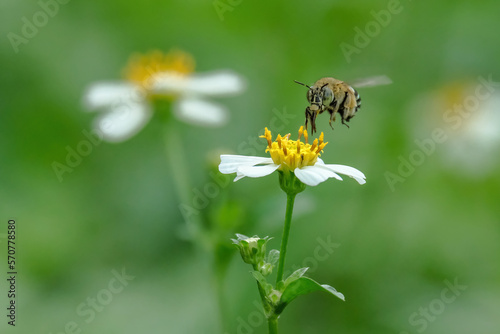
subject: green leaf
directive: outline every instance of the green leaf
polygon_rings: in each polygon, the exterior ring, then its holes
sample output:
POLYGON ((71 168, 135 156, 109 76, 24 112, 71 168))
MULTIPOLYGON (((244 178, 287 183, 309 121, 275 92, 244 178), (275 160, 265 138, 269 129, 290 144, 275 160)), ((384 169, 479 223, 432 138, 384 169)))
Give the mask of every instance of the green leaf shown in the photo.
POLYGON ((301 268, 293 272, 284 282, 285 290, 287 286, 298 279, 302 277, 309 268, 307 267, 303 268, 301 268))
POLYGON ((280 302, 276 308, 275 313, 280 314, 289 303, 293 301, 296 297, 310 293, 316 291, 324 291, 329 293, 335 296, 344 301, 345 301, 344 295, 332 287, 328 285, 322 285, 311 279, 307 277, 301 277, 288 284, 285 288, 281 297, 280 302))
POLYGON ((266 279, 260 272, 256 271, 253 271, 251 272, 254 278, 255 278, 266 294, 267 295, 269 295, 273 289, 272 285, 269 283, 268 283, 266 279))
POLYGON ((253 276, 261 285, 262 286, 266 286, 264 285, 268 284, 266 279, 260 272, 256 271, 253 271, 251 272, 253 276))

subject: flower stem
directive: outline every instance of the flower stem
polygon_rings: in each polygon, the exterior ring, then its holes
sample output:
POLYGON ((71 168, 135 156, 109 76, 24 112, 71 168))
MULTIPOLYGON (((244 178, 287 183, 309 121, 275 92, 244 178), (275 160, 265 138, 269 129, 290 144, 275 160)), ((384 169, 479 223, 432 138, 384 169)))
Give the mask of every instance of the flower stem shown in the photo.
POLYGON ((270 317, 269 319, 268 317, 268 322, 269 334, 278 334, 278 321, 277 317, 270 317))
POLYGON ((291 225, 291 221, 293 210, 294 202, 296 194, 294 193, 287 193, 287 201, 285 219, 282 239, 281 244, 280 254, 278 267, 277 274, 276 284, 283 280, 283 275, 285 260, 290 229, 291 225))
MULTIPOLYGON (((165 151, 171 170, 174 186, 178 199, 180 205, 192 206, 192 195, 189 193, 192 188, 189 176, 188 164, 184 152, 182 142, 175 124, 171 121, 166 120, 165 129, 165 151)), ((182 217, 185 219, 185 230, 186 236, 192 240, 198 253, 197 255, 205 261, 207 260, 207 250, 211 249, 215 258, 212 271, 212 275, 215 287, 215 296, 218 305, 219 327, 220 332, 224 332, 225 325, 224 318, 225 311, 224 296, 224 287, 223 283, 225 272, 218 264, 218 255, 209 242, 202 228, 202 219, 199 212, 182 217)))
MULTIPOLYGON (((266 300, 266 294, 264 290, 262 288, 259 282, 256 282, 257 284, 258 289, 265 312, 267 311, 267 305, 268 307, 266 300)), ((258 271, 258 269, 257 265, 254 264, 253 267, 254 271, 258 271)))
MULTIPOLYGON (((187 164, 182 147, 182 143, 179 138, 178 132, 175 126, 169 122, 166 127, 165 146, 166 144, 166 153, 173 177, 174 186, 180 203, 189 207, 192 205, 192 198, 189 192, 192 188, 189 181, 187 164)), ((201 224, 199 215, 195 213, 190 215, 189 217, 184 217, 186 220, 186 225, 189 236, 194 240, 198 239, 197 241, 202 243, 201 232, 201 224)))

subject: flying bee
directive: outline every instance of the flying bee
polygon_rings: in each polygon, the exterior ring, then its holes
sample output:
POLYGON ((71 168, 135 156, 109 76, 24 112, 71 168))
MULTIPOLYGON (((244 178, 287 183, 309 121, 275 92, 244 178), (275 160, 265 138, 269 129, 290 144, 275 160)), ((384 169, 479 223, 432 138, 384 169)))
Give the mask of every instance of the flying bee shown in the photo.
MULTIPOLYGON (((336 120, 336 113, 340 114, 342 123, 349 128, 348 122, 356 113, 361 106, 361 99, 357 91, 349 84, 343 81, 330 77, 326 77, 320 79, 312 86, 296 81, 295 82, 308 88, 307 99, 310 104, 306 109, 305 114, 306 118, 305 123, 306 130, 309 122, 311 122, 311 135, 316 131, 316 119, 317 115, 322 113, 326 110, 330 113, 330 118, 329 123, 333 130, 332 122, 336 120)), ((357 87, 364 87, 388 84, 393 83, 387 76, 378 76, 357 81, 354 85, 357 87)))

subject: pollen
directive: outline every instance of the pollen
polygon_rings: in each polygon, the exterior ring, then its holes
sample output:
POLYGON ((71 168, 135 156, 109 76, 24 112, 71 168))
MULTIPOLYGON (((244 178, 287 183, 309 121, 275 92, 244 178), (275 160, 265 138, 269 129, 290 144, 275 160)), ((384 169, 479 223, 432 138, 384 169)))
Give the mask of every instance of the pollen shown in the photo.
POLYGON ((132 55, 128 63, 123 72, 126 79, 147 88, 156 75, 160 73, 163 74, 167 73, 176 76, 182 77, 186 76, 194 71, 195 65, 193 57, 189 54, 180 50, 172 50, 166 54, 160 51, 152 51, 146 54, 138 54, 132 55))
POLYGON ((309 139, 307 131, 302 125, 298 132, 297 140, 290 140, 291 135, 289 134, 284 136, 278 135, 275 141, 273 141, 271 132, 266 126, 264 135, 259 136, 266 139, 268 144, 266 151, 270 154, 272 159, 275 164, 280 165, 280 170, 289 170, 293 171, 297 168, 301 168, 305 166, 311 166, 316 163, 324 148, 327 144, 324 140, 324 135, 322 132, 319 138, 314 139, 313 144, 309 144, 309 139), (305 142, 300 141, 302 136, 303 136, 305 142))

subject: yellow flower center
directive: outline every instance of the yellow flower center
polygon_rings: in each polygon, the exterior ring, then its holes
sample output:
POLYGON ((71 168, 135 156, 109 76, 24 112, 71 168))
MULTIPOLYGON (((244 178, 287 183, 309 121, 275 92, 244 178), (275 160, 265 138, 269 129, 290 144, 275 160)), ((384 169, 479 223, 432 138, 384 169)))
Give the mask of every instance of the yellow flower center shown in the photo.
POLYGON ((301 168, 305 166, 311 166, 315 164, 323 149, 328 144, 324 142, 324 136, 323 131, 318 138, 313 141, 312 146, 308 141, 308 132, 301 126, 298 133, 298 140, 290 140, 290 133, 283 137, 279 134, 273 143, 271 132, 265 127, 265 134, 259 137, 267 139, 268 145, 266 152, 270 153, 272 159, 275 164, 280 165, 280 170, 295 170, 295 168, 301 168), (304 137, 304 142, 301 142, 302 134, 304 137))
POLYGON ((127 80, 137 83, 146 90, 153 84, 156 75, 160 74, 165 75, 170 75, 180 77, 184 77, 193 72, 194 71, 195 63, 193 57, 188 53, 178 50, 173 50, 165 54, 160 51, 152 51, 144 55, 136 54, 132 56, 124 70, 124 75, 127 80))

